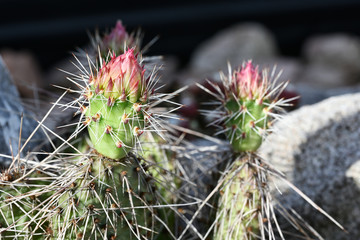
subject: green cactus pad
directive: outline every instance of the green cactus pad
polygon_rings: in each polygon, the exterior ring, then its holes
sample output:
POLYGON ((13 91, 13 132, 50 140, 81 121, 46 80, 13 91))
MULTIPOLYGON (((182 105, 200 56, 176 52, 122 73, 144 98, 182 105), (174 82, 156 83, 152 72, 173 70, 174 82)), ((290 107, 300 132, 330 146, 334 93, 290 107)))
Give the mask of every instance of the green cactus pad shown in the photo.
POLYGON ((246 158, 238 158, 234 163, 231 169, 225 177, 224 186, 222 189, 217 212, 218 223, 215 225, 214 240, 221 240, 225 239, 229 240, 250 239, 258 239, 259 233, 259 224, 258 213, 261 208, 260 194, 256 179, 256 170, 254 169, 246 163, 246 158))
POLYGON ((58 199, 58 204, 54 209, 56 213, 52 216, 50 226, 54 237, 64 239, 152 239, 154 224, 154 210, 152 206, 156 202, 154 197, 153 188, 148 179, 141 166, 136 163, 138 159, 128 157, 118 161, 98 156, 95 156, 89 160, 80 161, 75 180, 66 187, 61 195, 58 199))
POLYGON ((90 138, 96 150, 103 155, 112 159, 122 159, 134 145, 138 136, 142 132, 136 132, 136 130, 141 131, 144 126, 144 117, 141 111, 138 113, 134 107, 134 104, 129 101, 117 101, 111 106, 107 105, 107 99, 102 95, 95 95, 90 101, 89 108, 86 113, 86 115, 90 122, 88 128, 90 138), (123 118, 127 115, 126 119, 123 118))
POLYGON ((226 103, 225 107, 231 116, 225 123, 227 128, 230 128, 227 135, 228 138, 231 142, 234 151, 239 152, 248 151, 252 152, 257 150, 260 146, 263 140, 263 137, 259 131, 263 131, 267 128, 268 118, 265 105, 263 103, 259 104, 254 100, 231 100, 226 103))

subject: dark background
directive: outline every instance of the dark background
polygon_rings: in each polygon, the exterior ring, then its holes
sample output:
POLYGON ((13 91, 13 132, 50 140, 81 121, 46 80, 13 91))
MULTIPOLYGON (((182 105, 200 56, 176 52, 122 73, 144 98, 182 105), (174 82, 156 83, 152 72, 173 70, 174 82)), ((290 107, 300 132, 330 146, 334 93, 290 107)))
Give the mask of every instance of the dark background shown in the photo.
POLYGON ((271 0, 211 1, 207 0, 193 1, 189 0, 177 1, 161 1, 157 0, 149 1, 83 1, 40 1, 18 0, 2 0, 0 10, 0 48, 12 48, 18 50, 29 50, 34 54, 45 71, 59 60, 67 56, 77 47, 85 45, 88 41, 88 32, 94 33, 95 27, 102 31, 113 27, 117 19, 121 19, 129 32, 141 27, 145 34, 144 42, 148 42, 154 37, 159 35, 160 39, 152 46, 150 54, 169 54, 178 56, 182 64, 186 64, 194 48, 200 43, 218 31, 239 22, 248 21, 254 21, 262 23, 273 32, 279 45, 282 55, 295 56, 299 54, 303 41, 309 36, 320 33, 343 32, 360 35, 360 1, 352 0, 271 0))

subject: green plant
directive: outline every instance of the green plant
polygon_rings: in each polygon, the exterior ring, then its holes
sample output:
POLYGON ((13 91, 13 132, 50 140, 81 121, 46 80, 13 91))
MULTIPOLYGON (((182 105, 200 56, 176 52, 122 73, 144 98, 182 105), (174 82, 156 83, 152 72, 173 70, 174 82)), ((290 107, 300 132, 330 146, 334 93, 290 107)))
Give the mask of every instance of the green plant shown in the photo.
MULTIPOLYGON (((63 142, 60 147, 54 150, 36 169, 42 169, 49 162, 56 165, 58 170, 52 180, 42 185, 33 185, 33 190, 16 184, 16 188, 4 186, 8 183, 0 182, 3 191, 4 203, 1 207, 3 212, 7 212, 5 224, 6 228, 2 230, 2 236, 15 237, 11 232, 18 232, 18 239, 31 239, 35 232, 40 232, 40 238, 55 239, 151 239, 158 234, 158 223, 164 223, 157 215, 157 209, 153 207, 158 205, 157 192, 151 176, 147 171, 146 163, 138 156, 141 152, 140 136, 144 132, 158 132, 162 137, 160 119, 156 114, 151 112, 151 106, 159 104, 164 96, 169 99, 172 95, 156 94, 154 88, 156 82, 155 69, 145 76, 145 70, 141 63, 141 55, 134 55, 134 49, 129 49, 119 56, 109 53, 108 58, 103 60, 99 55, 99 65, 91 62, 91 69, 83 68, 80 75, 70 74, 81 90, 78 98, 65 106, 70 107, 79 104, 80 119, 75 132, 66 140, 58 136, 63 142), (76 149, 71 143, 73 138, 78 134, 87 127, 92 142, 81 141, 80 148, 76 149), (26 202, 23 197, 34 191, 38 193, 42 201, 26 202), (62 152, 67 144, 76 153, 62 152), (14 201, 6 203, 7 196, 11 196, 14 201)), ((39 179, 40 175, 33 169, 35 179, 39 179)))

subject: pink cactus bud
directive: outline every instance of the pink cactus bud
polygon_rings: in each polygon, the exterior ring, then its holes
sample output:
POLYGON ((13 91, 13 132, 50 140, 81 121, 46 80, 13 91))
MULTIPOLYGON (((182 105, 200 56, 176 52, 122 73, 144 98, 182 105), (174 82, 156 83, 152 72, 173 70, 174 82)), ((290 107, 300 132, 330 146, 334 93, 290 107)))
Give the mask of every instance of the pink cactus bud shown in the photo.
POLYGON ((134 55, 134 49, 131 49, 120 56, 124 57, 122 59, 121 69, 124 74, 124 79, 123 83, 126 90, 127 88, 130 100, 130 101, 134 102, 138 100, 138 98, 142 95, 144 91, 139 92, 138 90, 141 89, 144 84, 142 81, 144 75, 143 70, 139 64, 138 64, 137 60, 134 55))
POLYGON ((262 81, 262 77, 259 71, 258 66, 254 67, 251 60, 246 63, 243 66, 239 71, 235 71, 233 75, 232 84, 231 86, 233 94, 238 98, 243 99, 257 99, 260 103, 265 92, 267 88, 267 83, 262 81))
POLYGON ((96 76, 93 76, 95 89, 95 93, 98 94, 103 93, 106 98, 116 99, 120 98, 121 101, 125 101, 127 96, 132 103, 138 101, 141 96, 144 96, 145 90, 144 71, 138 62, 134 55, 134 49, 130 49, 123 54, 117 57, 113 57, 109 62, 100 69, 96 76))
POLYGON ((125 43, 125 42, 128 38, 128 33, 127 33, 125 28, 120 20, 118 20, 115 27, 114 27, 110 33, 110 34, 104 36, 103 43, 104 41, 105 46, 109 47, 114 46, 120 46, 125 43))

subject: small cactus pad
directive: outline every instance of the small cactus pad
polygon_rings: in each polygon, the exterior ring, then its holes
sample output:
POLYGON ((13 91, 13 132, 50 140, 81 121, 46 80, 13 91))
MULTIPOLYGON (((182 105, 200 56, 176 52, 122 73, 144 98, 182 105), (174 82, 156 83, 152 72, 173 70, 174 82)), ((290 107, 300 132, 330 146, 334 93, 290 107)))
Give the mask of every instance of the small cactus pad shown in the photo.
POLYGON ((261 144, 263 139, 262 132, 266 129, 269 118, 266 112, 266 107, 262 104, 257 103, 256 101, 250 100, 229 100, 225 106, 231 116, 226 123, 226 127, 231 130, 227 134, 227 136, 230 140, 234 150, 238 152, 247 151, 255 151, 259 148, 261 144))
POLYGON ((109 62, 103 65, 97 74, 90 77, 90 89, 88 90, 87 97, 89 101, 89 106, 85 108, 85 114, 86 118, 83 123, 88 126, 90 137, 96 150, 105 156, 114 159, 120 159, 126 156, 128 152, 135 144, 138 138, 143 132, 145 121, 145 114, 143 110, 148 98, 148 94, 146 90, 146 82, 144 78, 144 71, 134 55, 134 50, 132 49, 117 57, 113 56, 109 62))
POLYGON ((238 152, 245 151, 256 151, 262 142, 263 134, 267 128, 268 116, 266 111, 267 107, 264 103, 268 103, 268 100, 266 96, 267 88, 267 81, 264 80, 258 70, 258 67, 255 68, 249 60, 239 71, 234 72, 231 78, 229 97, 229 101, 226 102, 225 107, 228 113, 229 117, 225 123, 226 127, 229 129, 227 136, 231 143, 234 150, 238 152))

